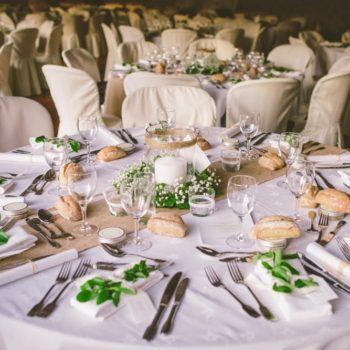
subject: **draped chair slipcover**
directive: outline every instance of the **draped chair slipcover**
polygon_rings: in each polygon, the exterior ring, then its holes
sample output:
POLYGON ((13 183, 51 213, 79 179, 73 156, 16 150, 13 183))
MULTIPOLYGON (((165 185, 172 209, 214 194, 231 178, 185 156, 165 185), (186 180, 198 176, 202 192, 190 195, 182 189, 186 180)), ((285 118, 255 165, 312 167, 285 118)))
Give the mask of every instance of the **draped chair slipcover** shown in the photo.
POLYGON ((142 33, 140 29, 131 26, 121 25, 118 27, 121 35, 122 41, 124 43, 129 42, 133 42, 138 41, 145 40, 144 34, 142 33))
POLYGON ((342 43, 346 44, 350 44, 350 30, 348 31, 347 31, 344 33, 343 34, 341 38, 342 43))
POLYGON ((53 123, 50 115, 46 109, 40 104, 30 99, 21 97, 11 97, 13 96, 0 98, 0 152, 6 152, 12 149, 27 145, 29 137, 44 135, 50 138, 54 136, 53 123))
POLYGON ((135 12, 133 11, 129 11, 128 14, 129 21, 131 26, 132 26, 141 30, 142 28, 141 19, 139 15, 135 12))
POLYGON ((305 127, 302 134, 309 139, 323 143, 333 145, 343 146, 343 134, 350 134, 350 120, 346 118, 346 114, 350 99, 350 71, 326 75, 318 81, 312 93, 308 116, 305 127))
POLYGON ((86 47, 89 52, 96 58, 106 55, 107 51, 106 40, 105 42, 102 26, 102 17, 99 13, 95 13, 89 20, 89 31, 86 37, 86 47))
POLYGON ((197 37, 196 32, 186 29, 169 29, 162 32, 161 36, 162 46, 167 47, 177 46, 179 49, 179 57, 181 60, 185 59, 188 53, 188 49, 190 45, 197 37))
POLYGON ((5 28, 11 31, 15 30, 16 27, 14 22, 10 16, 5 12, 1 12, 0 15, 0 21, 5 28))
POLYGON ((36 28, 39 29, 42 24, 48 19, 46 13, 42 12, 37 12, 39 13, 31 13, 26 15, 23 21, 19 22, 17 25, 16 29, 32 28, 36 28))
POLYGON ((175 26, 175 28, 182 28, 183 26, 188 24, 189 17, 186 15, 179 14, 175 14, 173 17, 175 26))
POLYGON ((154 43, 145 41, 138 41, 136 42, 122 43, 118 48, 117 62, 124 64, 130 64, 138 62, 141 59, 145 57, 147 52, 151 52, 159 49, 154 43))
POLYGON ((219 31, 223 29, 237 29, 233 20, 233 19, 225 17, 216 17, 213 19, 214 25, 217 29, 219 31))
POLYGON ((292 116, 294 104, 299 92, 300 82, 291 78, 272 78, 265 80, 255 80, 242 82, 230 88, 227 96, 226 125, 229 127, 239 122, 239 117, 241 113, 260 113, 260 130, 264 132, 281 132, 286 131, 288 119, 292 116))
POLYGON ((216 34, 215 38, 220 40, 224 40, 229 42, 235 46, 240 48, 240 45, 243 39, 244 35, 244 30, 239 28, 237 29, 225 28, 227 29, 222 29, 216 34))
POLYGON ((297 45, 304 46, 308 47, 308 45, 302 40, 298 38, 290 36, 289 39, 289 44, 292 45, 297 45))
POLYGON ((10 42, 11 43, 4 44, 0 49, 0 97, 7 96, 11 96, 12 92, 9 83, 10 66, 11 54, 13 44, 10 42))
POLYGON ((46 20, 39 28, 38 36, 36 44, 37 50, 38 53, 42 53, 44 52, 46 47, 47 41, 55 25, 54 21, 48 20, 46 20))
POLYGON ((180 86, 162 86, 158 87, 142 88, 137 90, 126 98, 123 103, 122 110, 122 119, 124 127, 144 127, 146 123, 157 122, 157 108, 174 108, 176 112, 176 125, 207 126, 214 126, 216 118, 216 110, 214 101, 209 94, 200 88, 180 86))
POLYGON ((321 34, 316 31, 303 31, 299 33, 299 39, 303 40, 311 49, 315 52, 319 44, 324 41, 324 39, 321 34))
POLYGON ((124 90, 126 95, 128 96, 137 90, 141 88, 149 87, 168 86, 187 86, 196 87, 200 88, 200 83, 198 79, 193 76, 183 75, 159 75, 154 73, 148 72, 136 72, 134 73, 128 74, 124 80, 124 90))
POLYGON ((189 47, 188 54, 191 57, 195 57, 196 53, 201 52, 207 53, 211 52, 215 52, 216 57, 220 60, 229 60, 234 56, 235 50, 234 46, 229 42, 224 40, 216 39, 200 39, 191 43, 189 47))
POLYGON ((107 58, 105 67, 105 71, 104 80, 107 81, 109 72, 113 67, 114 64, 119 63, 120 63, 118 59, 118 46, 119 44, 116 39, 111 29, 106 24, 102 24, 102 27, 105 38, 107 45, 108 50, 107 54, 107 58))
POLYGON ((84 47, 85 43, 84 36, 85 38, 84 27, 86 26, 82 18, 82 17, 65 13, 63 13, 62 16, 63 31, 62 42, 62 46, 63 50, 80 47, 84 47))
POLYGON ((14 44, 13 47, 11 57, 11 64, 10 79, 13 95, 24 96, 41 95, 41 90, 40 83, 35 62, 35 56, 36 52, 35 45, 38 33, 38 29, 34 28, 24 28, 26 29, 15 30, 10 34, 10 38, 14 44))

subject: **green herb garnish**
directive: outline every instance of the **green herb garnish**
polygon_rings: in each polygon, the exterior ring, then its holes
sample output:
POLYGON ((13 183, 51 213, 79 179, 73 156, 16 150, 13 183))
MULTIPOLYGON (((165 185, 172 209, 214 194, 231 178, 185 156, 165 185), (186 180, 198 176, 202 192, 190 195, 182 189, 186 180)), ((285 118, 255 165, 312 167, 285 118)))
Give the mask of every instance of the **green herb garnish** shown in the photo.
POLYGON ((311 278, 307 279, 299 279, 295 281, 295 287, 298 288, 309 287, 313 286, 317 286, 318 284, 311 278))
POLYGON ((124 275, 123 277, 126 281, 131 282, 136 282, 139 278, 143 278, 143 279, 147 278, 152 271, 156 270, 156 268, 155 267, 147 266, 146 262, 147 261, 143 260, 139 262, 141 263, 136 264, 131 268, 125 271, 124 270, 124 275))
POLYGON ((8 242, 9 238, 3 230, 0 230, 0 245, 6 244, 8 242))
POLYGON ((6 178, 0 176, 0 185, 3 185, 7 180, 8 179, 4 179, 6 178))
MULTIPOLYGON (((65 139, 61 138, 57 138, 51 139, 47 138, 44 136, 40 136, 35 138, 35 142, 38 143, 48 142, 50 141, 57 145, 58 146, 63 146, 65 141, 65 139)), ((81 149, 81 145, 82 146, 80 142, 70 138, 67 141, 67 142, 70 146, 73 152, 77 152, 81 149)))

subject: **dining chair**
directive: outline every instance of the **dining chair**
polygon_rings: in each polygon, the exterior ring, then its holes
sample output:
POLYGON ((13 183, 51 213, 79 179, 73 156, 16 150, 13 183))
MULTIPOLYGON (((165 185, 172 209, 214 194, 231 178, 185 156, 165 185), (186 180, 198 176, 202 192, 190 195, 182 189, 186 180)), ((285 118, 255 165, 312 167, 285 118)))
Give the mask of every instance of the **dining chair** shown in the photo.
POLYGON ((315 52, 319 44, 324 41, 324 39, 321 34, 316 31, 308 30, 310 31, 303 31, 299 33, 299 39, 303 40, 311 49, 315 52))
POLYGON ((145 57, 147 52, 152 52, 160 49, 154 43, 145 41, 138 41, 136 42, 131 42, 123 43, 118 47, 117 62, 123 64, 130 64, 137 63, 141 59, 145 57))
POLYGON ((13 43, 13 47, 11 57, 11 63, 10 80, 13 94, 19 96, 27 96, 40 95, 41 91, 40 82, 35 62, 35 58, 36 50, 35 46, 38 33, 38 29, 34 28, 26 28, 13 31, 10 35, 10 38, 13 43))
POLYGON ((102 22, 102 28, 107 46, 107 56, 105 68, 104 79, 106 82, 108 79, 109 73, 112 68, 113 68, 114 64, 121 63, 119 58, 118 57, 119 53, 118 52, 119 41, 118 43, 117 40, 110 27, 102 22))
POLYGON ((182 60, 186 58, 190 44, 197 38, 197 33, 194 31, 186 29, 167 29, 162 32, 161 37, 162 47, 179 47, 179 58, 182 60))
POLYGON ((45 50, 47 42, 53 29, 54 29, 55 25, 54 21, 48 20, 44 21, 39 28, 38 36, 36 44, 37 50, 38 53, 43 54, 45 50))
POLYGON ((62 45, 62 49, 65 50, 73 48, 81 47, 85 47, 85 33, 86 25, 81 16, 73 15, 68 13, 64 12, 61 15, 63 28, 62 45))
POLYGON ((345 32, 344 32, 341 37, 341 39, 342 43, 346 44, 350 44, 350 30, 345 32))
POLYGON ((141 17, 134 11, 129 11, 128 14, 129 21, 131 26, 135 28, 137 28, 141 30, 142 26, 141 22, 141 17))
POLYGON ((0 152, 7 152, 15 148, 22 147, 28 144, 29 137, 32 137, 44 135, 49 138, 54 136, 54 130, 52 120, 50 114, 42 105, 31 99, 20 97, 8 96, 0 98, 0 152))
POLYGON ((48 19, 46 13, 44 12, 37 12, 35 13, 31 13, 27 14, 23 20, 17 24, 16 29, 32 28, 36 28, 39 29, 42 24, 48 19))
POLYGON ((199 39, 191 43, 188 50, 188 56, 195 57, 199 53, 209 54, 210 53, 215 53, 216 57, 220 60, 228 60, 233 57, 235 53, 235 49, 233 45, 229 42, 224 40, 216 39, 199 39))
POLYGON ((281 132, 286 131, 288 120, 294 113, 295 103, 299 94, 300 84, 298 80, 290 78, 273 78, 264 80, 254 80, 242 82, 231 87, 227 95, 226 120, 226 126, 230 127, 239 122, 239 117, 241 113, 260 113, 260 126, 259 130, 263 132, 281 132))
POLYGON ((328 73, 329 74, 344 72, 350 71, 350 53, 349 55, 341 58, 334 63, 331 67, 328 73))
POLYGON ((317 82, 312 94, 306 124, 302 132, 303 136, 310 140, 341 147, 343 146, 343 134, 350 135, 350 117, 347 113, 350 99, 350 71, 327 74, 317 82))
POLYGON ((9 82, 10 68, 11 53, 12 51, 13 43, 9 42, 9 43, 3 45, 0 49, 0 97, 6 96, 10 96, 13 94, 12 93, 9 82))
POLYGON ((124 43, 129 42, 133 42, 138 41, 145 40, 144 34, 143 34, 141 30, 135 27, 123 25, 120 25, 118 28, 122 38, 122 42, 124 43))
POLYGON ((185 86, 160 86, 156 87, 141 88, 125 98, 122 107, 122 118, 123 126, 127 128, 132 127, 144 127, 146 123, 157 122, 157 108, 171 108, 175 109, 177 125, 184 125, 202 127, 215 125, 216 115, 216 109, 214 101, 207 92, 200 88, 185 86))
POLYGON ((106 41, 104 37, 104 33, 102 27, 102 19, 101 15, 97 12, 89 18, 88 25, 89 30, 86 36, 86 47, 89 52, 96 58, 102 57, 106 55, 107 51, 106 41))
POLYGON ((218 31, 215 37, 216 39, 223 40, 230 42, 233 46, 240 47, 240 43, 241 43, 244 36, 244 30, 240 28, 233 29, 229 28, 225 28, 218 31))
POLYGON ((11 31, 15 30, 16 26, 15 23, 11 17, 5 12, 1 12, 0 15, 0 21, 3 25, 6 28, 11 31))
POLYGON ((124 90, 126 95, 129 96, 137 90, 141 88, 151 87, 168 86, 188 86, 200 88, 200 82, 196 77, 187 75, 160 75, 150 72, 136 72, 130 74, 125 77, 124 82, 124 90))

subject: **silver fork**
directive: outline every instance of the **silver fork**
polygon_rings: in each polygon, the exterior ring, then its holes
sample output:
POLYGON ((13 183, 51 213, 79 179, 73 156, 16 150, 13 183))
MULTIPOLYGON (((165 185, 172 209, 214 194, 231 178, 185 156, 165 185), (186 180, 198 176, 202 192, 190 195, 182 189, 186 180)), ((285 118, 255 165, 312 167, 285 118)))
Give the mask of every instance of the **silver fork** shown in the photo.
POLYGON ((37 304, 33 306, 29 312, 26 315, 31 317, 34 316, 41 310, 43 306, 45 301, 48 297, 51 292, 56 285, 66 282, 68 279, 70 274, 71 266, 72 266, 71 262, 67 262, 62 265, 62 266, 59 272, 55 281, 42 298, 37 304))
POLYGON ((322 238, 322 234, 323 230, 327 228, 328 226, 329 219, 328 215, 321 213, 320 218, 319 216, 318 226, 319 230, 318 231, 318 237, 316 241, 318 243, 320 242, 322 238))
POLYGON ((55 309, 57 307, 57 303, 60 297, 70 284, 77 279, 82 277, 86 274, 88 270, 88 266, 90 263, 90 259, 86 258, 81 260, 71 279, 64 286, 53 300, 53 301, 46 305, 37 315, 37 316, 42 317, 44 318, 49 316, 55 309))
POLYGON ((250 315, 250 316, 255 318, 260 317, 260 314, 256 311, 250 306, 244 303, 230 290, 222 283, 212 266, 207 266, 209 267, 205 267, 205 272, 208 279, 211 284, 215 287, 220 287, 225 289, 241 306, 244 311, 250 315))
POLYGON ((343 238, 337 237, 336 238, 337 244, 339 249, 347 260, 350 261, 350 248, 349 244, 347 244, 343 238))
POLYGON ((250 287, 245 282, 242 274, 240 270, 236 261, 231 261, 227 263, 227 266, 232 279, 235 283, 244 285, 255 299, 259 306, 259 309, 261 313, 266 319, 271 320, 275 320, 276 318, 268 308, 262 304, 250 287))

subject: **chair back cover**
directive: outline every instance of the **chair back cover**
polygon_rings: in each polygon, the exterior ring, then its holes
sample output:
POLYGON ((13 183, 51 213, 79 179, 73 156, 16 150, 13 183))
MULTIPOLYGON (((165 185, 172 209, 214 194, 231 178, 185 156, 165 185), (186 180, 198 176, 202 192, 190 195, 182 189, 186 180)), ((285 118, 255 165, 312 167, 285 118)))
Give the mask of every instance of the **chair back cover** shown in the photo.
POLYGON ((96 58, 106 55, 107 51, 106 40, 105 42, 104 33, 102 27, 102 17, 99 13, 95 13, 94 15, 90 17, 89 22, 89 31, 86 37, 86 47, 89 52, 96 58))
POLYGON ((121 25, 117 28, 119 28, 119 32, 121 33, 122 41, 123 43, 130 42, 140 41, 143 40, 144 42, 145 38, 144 35, 141 31, 141 30, 135 27, 123 25, 121 25))
POLYGON ((161 36, 162 46, 166 48, 172 47, 174 46, 179 48, 179 58, 182 60, 186 58, 190 44, 197 38, 196 32, 186 29, 167 29, 162 32, 161 36))
POLYGON ((37 69, 35 63, 35 58, 36 50, 35 46, 38 33, 38 29, 34 28, 26 28, 24 29, 16 30, 11 33, 10 37, 14 45, 13 46, 11 57, 11 64, 10 81, 12 86, 13 94, 19 96, 29 96, 42 94, 37 69))
POLYGON ((0 21, 6 29, 10 30, 11 31, 15 30, 16 27, 14 22, 9 15, 5 12, 1 12, 0 15, 0 21))
POLYGON ((43 52, 45 51, 47 41, 54 27, 54 21, 48 20, 47 20, 39 27, 39 31, 37 41, 37 51, 42 53, 43 52))
POLYGON ((129 21, 131 26, 136 28, 141 29, 142 25, 141 24, 141 19, 139 15, 135 12, 133 11, 129 11, 128 14, 129 21))
POLYGON ((13 43, 9 42, 11 43, 4 44, 0 49, 0 97, 7 96, 11 96, 12 92, 9 84, 10 66, 11 54, 13 43))
POLYGON ((105 68, 104 80, 107 81, 108 79, 108 75, 114 64, 119 63, 118 60, 118 43, 110 27, 103 23, 102 22, 102 27, 107 47, 108 52, 107 53, 107 58, 105 68))
POLYGON ((214 101, 203 89, 194 87, 176 86, 162 86, 160 87, 142 88, 137 90, 126 98, 123 103, 122 110, 122 120, 124 127, 144 127, 146 123, 157 122, 157 108, 174 108, 176 112, 176 125, 207 126, 214 126, 216 118, 216 109, 214 101))
POLYGON ((216 34, 215 38, 220 40, 224 40, 229 42, 235 46, 239 47, 242 40, 244 36, 244 30, 239 28, 235 29, 227 28, 223 29, 222 29, 216 34))
POLYGON ((29 137, 32 137, 44 135, 47 137, 53 137, 54 135, 53 125, 51 117, 47 110, 40 104, 30 99, 21 97, 11 97, 13 96, 0 98, 0 152, 6 152, 12 149, 24 146, 28 144, 29 137))
POLYGON ((93 78, 95 82, 100 82, 101 80, 99 69, 96 61, 94 57, 86 50, 82 48, 76 48, 72 49, 66 50, 62 52, 63 61, 69 68, 73 68, 83 70, 93 78))
POLYGON ((81 70, 58 66, 51 65, 47 65, 42 68, 48 85, 59 116, 60 122, 58 133, 58 136, 72 135, 77 133, 77 119, 81 116, 88 116, 99 112, 99 98, 97 85, 93 79, 85 72, 81 70))
POLYGON ((299 39, 303 40, 313 51, 317 51, 316 50, 318 46, 324 39, 321 34, 316 31, 310 31, 312 30, 308 31, 303 31, 299 33, 299 39))
POLYGON ((302 133, 308 139, 332 145, 343 146, 343 134, 349 134, 350 128, 350 119, 346 114, 350 99, 350 71, 326 75, 318 81, 312 93, 308 116, 305 127, 302 133))
POLYGON ((46 44, 45 53, 45 57, 40 61, 44 62, 43 61, 47 64, 49 64, 62 65, 61 50, 62 33, 63 33, 62 25, 57 25, 59 26, 54 27, 51 33, 50 34, 46 44))
POLYGON ((229 60, 234 56, 235 50, 234 46, 229 42, 224 40, 216 39, 199 39, 191 43, 189 47, 188 54, 189 56, 193 57, 200 52, 210 54, 211 52, 215 52, 215 54, 219 60, 229 60))
POLYGON ((135 73, 128 74, 124 80, 124 90, 126 95, 129 96, 137 90, 141 88, 149 87, 168 86, 185 86, 200 87, 200 83, 198 79, 193 76, 185 75, 159 75, 154 73, 148 72, 135 72, 135 73))
POLYGON ((159 49, 154 43, 145 41, 138 41, 134 42, 122 43, 120 46, 119 44, 117 58, 118 63, 127 64, 137 63, 141 59, 145 57, 147 52, 151 52, 159 49))
POLYGON ((47 20, 47 17, 45 12, 39 12, 35 13, 31 13, 26 15, 23 21, 19 22, 17 25, 16 29, 32 28, 36 28, 39 29, 42 24, 47 20))
POLYGON ((66 13, 62 14, 63 33, 62 42, 62 46, 63 50, 80 47, 85 47, 85 36, 84 29, 86 25, 81 16, 73 15, 66 13))
POLYGON ((242 82, 230 88, 227 96, 226 125, 229 127, 238 122, 240 114, 245 113, 260 113, 260 117, 261 121, 260 130, 264 132, 281 132, 286 131, 288 119, 292 115, 294 104, 299 92, 300 82, 291 78, 272 78, 265 80, 255 80, 242 82))
POLYGON ((341 38, 342 43, 346 44, 350 44, 350 30, 348 31, 347 31, 344 33, 343 34, 341 38))
POLYGON ((331 67, 328 73, 329 74, 344 72, 346 72, 350 71, 350 55, 341 58, 334 63, 331 67))

